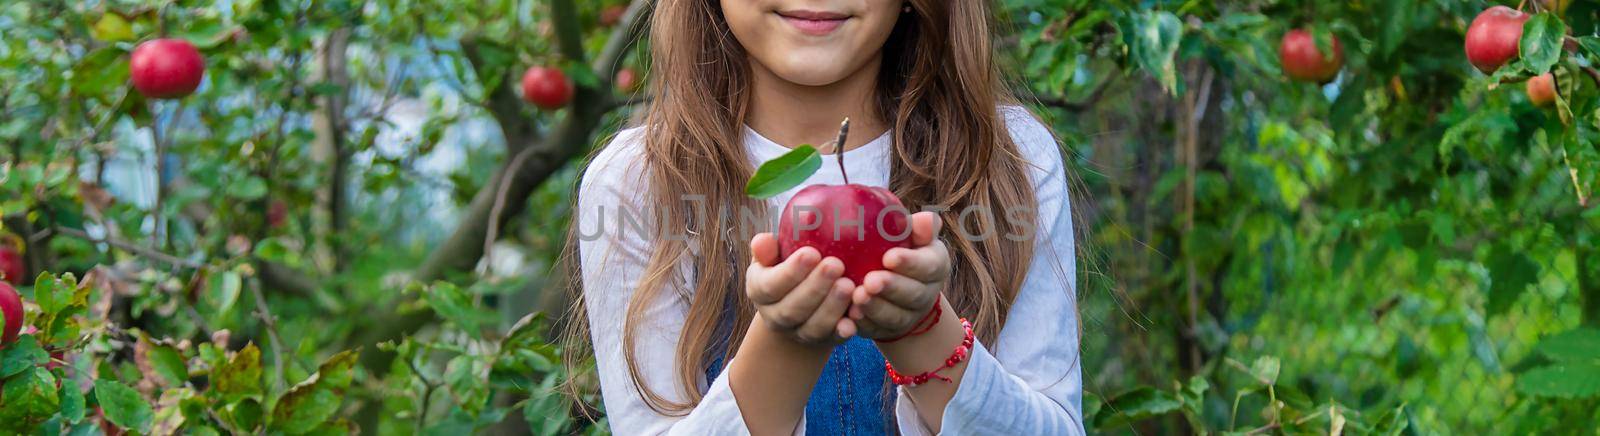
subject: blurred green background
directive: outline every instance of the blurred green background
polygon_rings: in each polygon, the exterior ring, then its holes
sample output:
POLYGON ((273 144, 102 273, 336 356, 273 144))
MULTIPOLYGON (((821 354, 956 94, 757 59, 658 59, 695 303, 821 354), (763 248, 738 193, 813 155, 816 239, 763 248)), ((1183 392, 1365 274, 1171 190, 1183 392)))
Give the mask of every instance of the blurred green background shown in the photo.
MULTIPOLYGON (((18 0, 0 7, 0 243, 19 256, 26 273, 16 278, 33 332, 0 350, 0 433, 281 433, 605 433, 603 414, 584 356, 567 356, 552 342, 567 315, 569 287, 561 264, 574 186, 586 156, 648 105, 644 88, 617 82, 619 71, 648 83, 647 2, 551 0, 295 0, 111 1, 18 0), (205 55, 206 75, 198 93, 179 100, 147 100, 129 86, 128 55, 138 43, 163 35, 190 41, 205 55), (517 85, 524 70, 537 65, 562 69, 578 90, 570 106, 548 111, 522 102, 517 85), (556 390, 565 383, 583 393, 575 403, 556 390)), ((1077 176, 1086 422, 1095 433, 1182 433, 1597 434, 1600 422, 1600 163, 1600 6, 1594 1, 1166 1, 1000 0, 994 15, 1005 30, 997 45, 1016 90, 1058 133, 1077 176), (1476 14, 1498 3, 1533 13, 1519 42, 1523 56, 1492 75, 1476 71, 1464 56, 1463 37, 1476 14), (1279 40, 1295 28, 1309 29, 1320 48, 1339 40, 1346 60, 1338 77, 1326 85, 1290 80, 1281 70, 1279 40), (1531 104, 1522 81, 1547 71, 1556 77, 1558 99, 1545 109, 1531 104)))

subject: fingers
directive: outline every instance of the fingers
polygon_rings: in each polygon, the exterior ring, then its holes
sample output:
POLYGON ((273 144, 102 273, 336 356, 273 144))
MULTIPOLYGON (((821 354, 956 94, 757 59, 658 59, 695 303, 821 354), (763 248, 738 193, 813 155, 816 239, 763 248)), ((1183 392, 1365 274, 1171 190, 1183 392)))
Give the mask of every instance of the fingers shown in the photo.
POLYGON ((837 336, 840 338, 849 338, 855 336, 859 330, 855 320, 848 318, 841 318, 837 323, 835 328, 837 336))
POLYGON ((913 247, 922 247, 928 245, 938 238, 942 227, 942 220, 938 214, 930 211, 925 211, 916 213, 911 216, 911 225, 912 229, 911 242, 913 247))
MULTIPOLYGON (((849 279, 841 279, 844 269, 843 262, 833 256, 822 260, 801 282, 785 293, 781 300, 767 306, 763 316, 772 321, 777 326, 788 329, 797 329, 812 319, 819 308, 830 295, 836 292, 837 282, 842 280, 848 284, 849 279)), ((827 329, 831 333, 831 320, 827 329)), ((834 314, 835 320, 841 315, 834 314)), ((848 300, 847 294, 844 298, 848 300)))
MULTIPOLYGON (((772 248, 776 250, 776 243, 769 234, 761 234, 752 240, 753 260, 747 271, 746 278, 747 294, 754 303, 760 305, 770 305, 780 301, 814 272, 821 259, 820 253, 812 247, 802 247, 782 262, 771 266, 761 261, 761 256, 767 254, 776 256, 776 252, 768 253, 759 253, 767 247, 757 247, 762 244, 763 235, 772 243, 772 248)), ((842 263, 839 268, 842 274, 842 263)))
POLYGON ((751 240, 750 245, 752 256, 752 265, 758 264, 769 267, 777 265, 782 260, 779 245, 772 233, 759 233, 751 240))
MULTIPOLYGON (((854 284, 847 278, 838 278, 833 282, 829 292, 812 313, 809 319, 796 330, 796 334, 802 341, 811 342, 819 342, 832 339, 834 334, 839 333, 842 318, 850 305, 851 299, 850 295, 854 288, 854 284)), ((853 321, 850 327, 850 334, 854 333, 853 321)))
POLYGON ((880 324, 890 324, 888 320, 874 315, 883 315, 888 312, 874 312, 872 308, 886 302, 903 310, 919 313, 926 310, 937 301, 940 292, 928 289, 929 284, 903 275, 888 271, 872 271, 864 278, 862 288, 865 297, 856 296, 854 302, 861 307, 862 313, 865 317, 874 319, 880 324))
POLYGON ((883 262, 885 268, 898 274, 927 283, 939 283, 948 278, 951 270, 951 263, 947 248, 943 242, 935 240, 928 244, 912 249, 896 247, 885 252, 883 262))

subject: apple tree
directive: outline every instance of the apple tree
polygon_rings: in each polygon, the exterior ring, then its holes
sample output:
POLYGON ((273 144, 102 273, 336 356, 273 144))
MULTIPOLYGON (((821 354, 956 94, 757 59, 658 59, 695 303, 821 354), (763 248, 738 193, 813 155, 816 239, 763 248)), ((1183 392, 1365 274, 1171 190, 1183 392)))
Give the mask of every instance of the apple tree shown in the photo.
MULTIPOLYGON (((95 2, 41 0, 0 3, 0 280, 16 288, 21 308, 16 339, 0 345, 0 433, 284 433, 607 432, 592 374, 555 344, 571 288, 564 259, 573 185, 587 154, 636 113, 650 68, 641 48, 650 1, 494 0, 465 3, 437 0, 110 0, 95 2), (197 87, 190 49, 201 58, 197 87)), ((1336 433, 1585 431, 1600 425, 1600 198, 1600 4, 1575 1, 997 0, 996 19, 1008 24, 997 42, 1018 94, 1054 127, 1075 170, 1086 426, 1100 433, 1336 433)))

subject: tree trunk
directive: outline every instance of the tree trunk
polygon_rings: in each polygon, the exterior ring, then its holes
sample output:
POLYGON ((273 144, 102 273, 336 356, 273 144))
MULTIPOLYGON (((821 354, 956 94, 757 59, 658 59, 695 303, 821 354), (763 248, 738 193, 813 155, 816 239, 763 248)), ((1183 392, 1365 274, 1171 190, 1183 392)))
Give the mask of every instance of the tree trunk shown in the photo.
POLYGON ((351 152, 348 148, 344 117, 349 83, 346 55, 350 34, 349 28, 341 28, 331 32, 318 53, 317 79, 322 83, 327 83, 338 87, 338 91, 317 98, 317 108, 313 114, 312 125, 315 136, 312 146, 312 157, 326 172, 326 184, 316 191, 317 210, 313 219, 313 233, 319 245, 315 251, 319 264, 330 265, 335 273, 345 270, 348 257, 341 240, 346 226, 346 198, 348 161, 351 152))

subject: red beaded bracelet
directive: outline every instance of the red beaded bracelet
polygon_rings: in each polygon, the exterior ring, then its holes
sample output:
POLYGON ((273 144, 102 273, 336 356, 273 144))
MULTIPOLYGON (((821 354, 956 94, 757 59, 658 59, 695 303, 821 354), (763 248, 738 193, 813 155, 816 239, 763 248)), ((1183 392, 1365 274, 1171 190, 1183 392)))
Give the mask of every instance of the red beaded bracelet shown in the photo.
POLYGON ((974 343, 974 337, 971 326, 967 319, 962 318, 961 322, 965 333, 963 340, 955 349, 951 356, 947 358, 941 367, 913 376, 907 376, 896 371, 890 362, 885 361, 886 374, 894 385, 915 386, 923 384, 934 378, 950 383, 954 380, 937 372, 954 367, 967 358, 974 343))
POLYGON ((911 330, 893 338, 876 341, 880 343, 891 343, 908 337, 922 334, 932 330, 938 323, 942 314, 942 305, 938 302, 935 303, 928 313, 923 316, 911 330))

